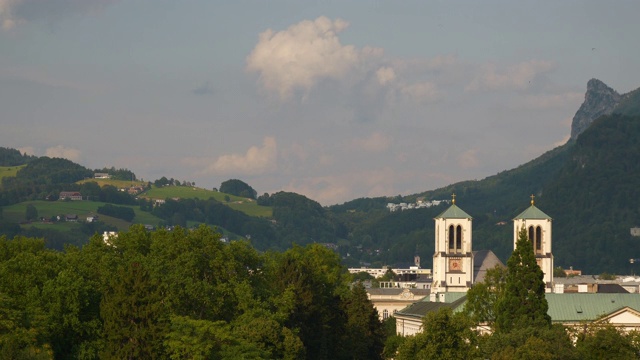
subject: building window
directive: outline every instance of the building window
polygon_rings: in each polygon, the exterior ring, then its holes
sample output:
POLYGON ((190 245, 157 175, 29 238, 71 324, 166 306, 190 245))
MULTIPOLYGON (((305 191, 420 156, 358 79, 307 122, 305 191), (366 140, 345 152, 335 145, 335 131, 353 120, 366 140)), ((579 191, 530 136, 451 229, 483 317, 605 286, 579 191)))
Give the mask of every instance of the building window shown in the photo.
POLYGON ((535 253, 538 254, 542 254, 542 230, 540 226, 535 227, 531 226, 530 226, 528 230, 528 237, 532 244, 535 253))
POLYGON ((386 308, 383 312, 383 320, 388 318, 389 317, 389 313, 387 309, 386 308))
POLYGON ((448 233, 448 237, 449 253, 462 253, 462 228, 460 224, 456 227, 450 224, 448 233))
POLYGON ((454 227, 452 224, 450 227, 449 225, 448 238, 449 248, 449 252, 454 252, 455 248, 455 243, 454 239, 455 235, 454 227))

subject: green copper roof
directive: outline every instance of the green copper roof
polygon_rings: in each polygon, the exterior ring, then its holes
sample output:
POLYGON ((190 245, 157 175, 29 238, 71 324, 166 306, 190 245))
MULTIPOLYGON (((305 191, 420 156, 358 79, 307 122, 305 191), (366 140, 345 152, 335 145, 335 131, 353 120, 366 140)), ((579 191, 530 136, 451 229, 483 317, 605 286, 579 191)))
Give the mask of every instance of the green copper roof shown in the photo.
POLYGON ((449 208, 436 217, 437 218, 444 218, 459 219, 463 219, 472 218, 471 216, 454 204, 452 204, 449 208))
POLYGON ((549 306, 548 313, 554 322, 572 322, 591 321, 599 318, 604 315, 608 315, 627 306, 637 311, 640 311, 640 295, 636 294, 617 294, 595 293, 565 293, 563 294, 545 294, 549 306))
POLYGON ((522 213, 515 217, 515 219, 551 219, 550 217, 533 205, 532 205, 524 211, 522 213))
MULTIPOLYGON (((596 320, 605 315, 608 315, 623 308, 628 307, 640 312, 640 295, 627 293, 623 294, 618 293, 614 294, 598 293, 548 293, 544 295, 548 304, 548 314, 554 323, 577 323, 596 320)), ((425 316, 429 312, 436 311, 442 307, 451 307, 455 313, 462 310, 466 301, 466 293, 461 293, 463 296, 451 302, 439 303, 441 302, 430 302, 427 297, 399 311, 401 315, 420 318, 425 316)))
POLYGON ((427 296, 420 301, 416 302, 397 312, 399 314, 409 317, 420 318, 424 317, 428 313, 437 311, 441 308, 446 307, 451 308, 455 312, 459 312, 463 310, 463 306, 466 301, 466 293, 459 293, 461 297, 452 302, 432 302, 428 300, 429 296, 427 296))

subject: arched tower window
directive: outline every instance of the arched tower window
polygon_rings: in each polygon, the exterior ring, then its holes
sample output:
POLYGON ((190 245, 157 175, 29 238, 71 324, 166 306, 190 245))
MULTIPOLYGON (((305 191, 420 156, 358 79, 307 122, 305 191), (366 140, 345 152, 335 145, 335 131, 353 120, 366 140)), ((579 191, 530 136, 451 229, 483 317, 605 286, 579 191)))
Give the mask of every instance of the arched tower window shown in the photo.
POLYGON ((456 229, 456 248, 457 252, 461 252, 462 250, 462 228, 459 224, 456 229))
POLYGON ((532 226, 530 226, 528 230, 528 238, 531 243, 534 244, 534 238, 535 240, 534 231, 534 227, 532 226))
POLYGON ((540 226, 537 226, 536 229, 535 243, 534 248, 536 253, 541 253, 542 251, 542 230, 540 226))
POLYGON ((535 226, 530 226, 528 230, 528 237, 532 244, 534 251, 534 253, 539 254, 543 253, 542 252, 542 229, 540 226, 534 227, 535 226))
POLYGON ((454 226, 452 225, 449 226, 448 237, 448 244, 449 252, 453 252, 455 248, 455 243, 454 238, 455 240, 455 235, 454 226))

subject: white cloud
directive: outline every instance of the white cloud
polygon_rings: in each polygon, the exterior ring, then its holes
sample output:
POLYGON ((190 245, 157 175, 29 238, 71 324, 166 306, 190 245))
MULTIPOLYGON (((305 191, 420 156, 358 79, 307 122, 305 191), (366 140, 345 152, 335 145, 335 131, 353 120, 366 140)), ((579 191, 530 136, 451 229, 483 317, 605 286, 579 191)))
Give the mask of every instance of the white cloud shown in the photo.
POLYGON ((394 182, 397 180, 398 174, 390 168, 385 168, 381 169, 345 172, 335 175, 322 176, 305 178, 298 178, 291 181, 283 190, 302 194, 324 205, 332 204, 336 204, 356 194, 371 197, 388 195, 395 193, 394 182))
POLYGON ((497 71, 495 64, 488 64, 482 67, 481 72, 465 87, 465 91, 492 90, 522 90, 527 88, 535 77, 541 74, 549 72, 554 68, 554 63, 547 61, 535 60, 531 60, 507 67, 502 73, 497 71))
POLYGON ((8 30, 16 26, 21 21, 15 17, 14 12, 15 7, 23 0, 0 0, 0 20, 2 29, 8 30))
POLYGON ((0 0, 0 25, 5 31, 30 21, 43 21, 52 22, 63 16, 73 13, 93 13, 118 0, 0 0))
POLYGON ((365 138, 357 138, 352 141, 352 147, 359 150, 371 153, 376 153, 383 152, 389 149, 392 142, 392 139, 388 136, 379 132, 376 132, 365 138))
POLYGON ((190 166, 197 167, 205 166, 205 170, 201 173, 219 174, 222 175, 254 175, 263 174, 275 170, 277 165, 277 145, 276 140, 272 137, 265 137, 263 141, 262 147, 256 146, 252 146, 247 150, 245 154, 231 154, 223 155, 214 160, 199 158, 186 158, 182 161, 190 166))
POLYGON ((385 67, 380 67, 376 72, 376 76, 378 81, 380 85, 385 85, 388 83, 392 82, 396 77, 394 69, 390 67, 384 66, 385 67))
POLYGON ((347 27, 348 23, 340 19, 331 20, 323 16, 313 21, 306 20, 294 25, 283 31, 275 32, 270 29, 263 32, 259 35, 259 41, 247 59, 247 70, 259 73, 262 84, 268 90, 277 92, 282 99, 286 99, 296 90, 308 91, 320 80, 326 78, 339 79, 347 73, 359 60, 360 54, 353 46, 341 44, 337 34, 347 27))
POLYGON ((80 150, 72 148, 67 148, 59 144, 58 146, 47 148, 45 152, 45 156, 53 158, 64 158, 76 162, 80 161, 80 150))
POLYGON ((400 88, 400 93, 411 99, 417 103, 427 103, 437 101, 442 95, 435 83, 429 82, 421 82, 419 83, 404 85, 400 88))
POLYGON ((32 156, 36 154, 36 151, 34 147, 30 146, 25 146, 27 147, 20 147, 16 149, 20 152, 20 153, 28 155, 32 155, 32 156))

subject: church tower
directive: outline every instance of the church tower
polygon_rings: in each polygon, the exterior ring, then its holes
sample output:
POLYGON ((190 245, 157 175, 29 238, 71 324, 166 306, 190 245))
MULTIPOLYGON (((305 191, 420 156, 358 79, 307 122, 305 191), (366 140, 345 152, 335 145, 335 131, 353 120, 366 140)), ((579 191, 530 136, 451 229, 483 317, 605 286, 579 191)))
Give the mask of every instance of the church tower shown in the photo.
POLYGON ((524 227, 527 231, 528 239, 532 242, 533 248, 537 263, 544 273, 545 291, 552 292, 553 288, 553 266, 552 243, 552 219, 534 205, 534 195, 531 195, 531 206, 514 218, 514 250, 517 242, 519 231, 524 227))
POLYGON ((435 252, 433 258, 433 283, 431 293, 435 295, 448 292, 465 292, 470 289, 473 279, 472 230, 472 218, 455 204, 455 194, 453 194, 451 206, 435 218, 435 252))

